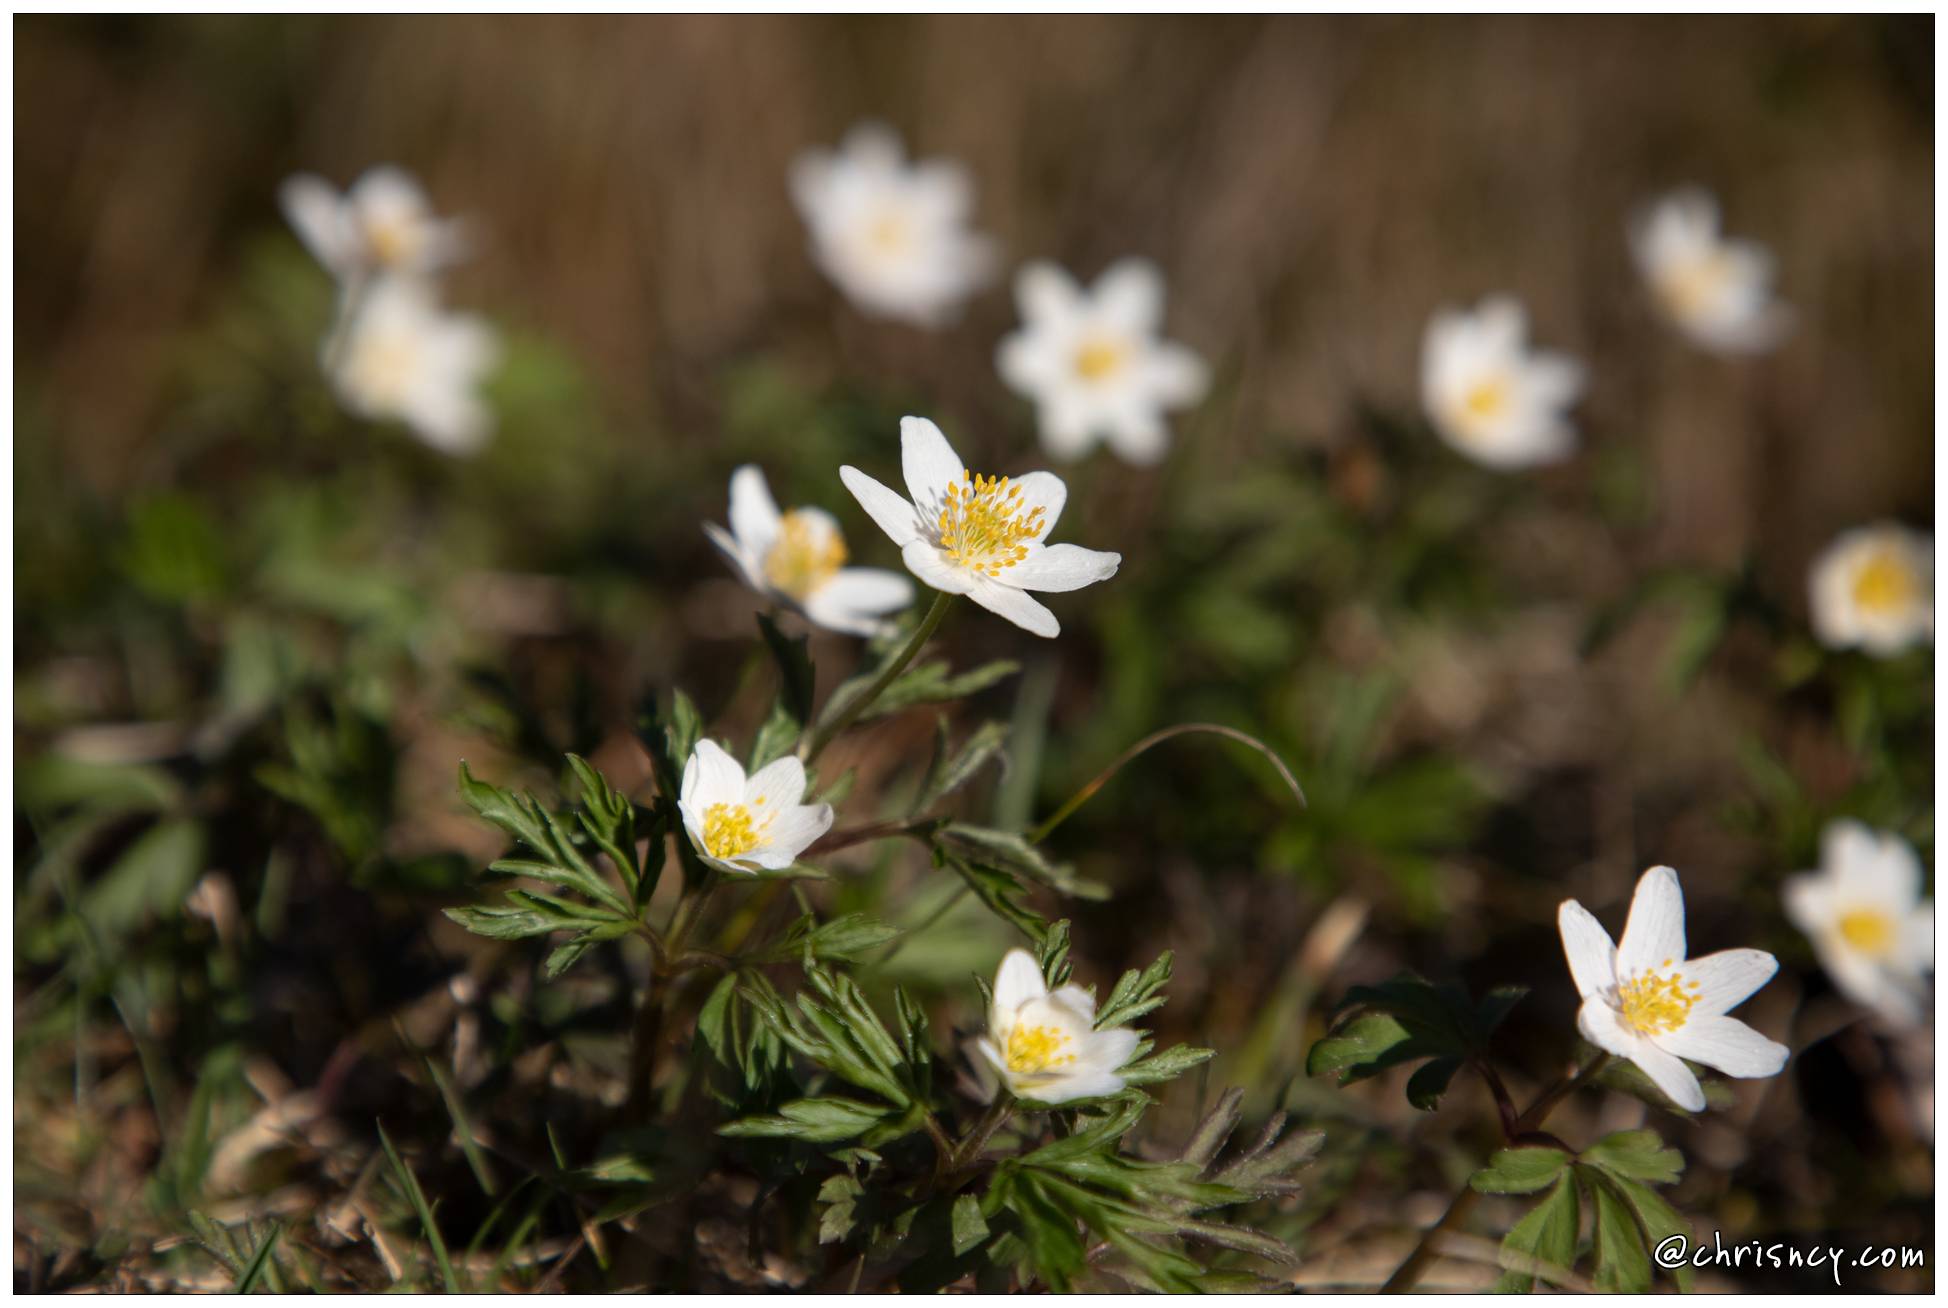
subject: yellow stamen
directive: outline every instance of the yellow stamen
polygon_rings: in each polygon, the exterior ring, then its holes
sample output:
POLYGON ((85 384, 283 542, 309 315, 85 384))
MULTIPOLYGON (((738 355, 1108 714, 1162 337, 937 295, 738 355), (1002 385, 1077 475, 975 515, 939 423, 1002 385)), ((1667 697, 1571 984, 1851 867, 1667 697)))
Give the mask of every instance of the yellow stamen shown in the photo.
POLYGON ((1872 957, 1883 957, 1890 951, 1894 936, 1894 926, 1887 914, 1872 909, 1856 909, 1842 914, 1838 923, 1838 931, 1842 939, 1855 950, 1872 957))
POLYGON ((1510 402, 1510 387, 1505 377, 1498 375, 1480 381, 1468 390, 1462 401, 1462 409, 1469 419, 1476 421, 1487 421, 1493 419, 1505 411, 1510 402))
POLYGON ((1062 1052, 1072 1043, 1069 1036, 1057 1027, 1029 1025, 1016 1025, 1009 1035, 1005 1052, 1007 1067, 1012 1072, 1023 1075, 1044 1073, 1054 1068, 1075 1063, 1075 1055, 1062 1052))
POLYGON ((910 243, 910 226, 902 216, 890 213, 879 216, 868 229, 868 243, 876 251, 882 254, 896 254, 910 243))
POLYGON ((1660 281, 1660 290, 1672 312, 1680 318, 1689 319, 1709 312, 1734 278, 1734 262, 1720 251, 1698 257, 1684 260, 1668 269, 1660 281))
POLYGON ((964 470, 964 481, 949 484, 938 520, 939 545, 949 560, 993 578, 1027 557, 1026 544, 1046 530, 1043 507, 1024 509, 1021 486, 1010 486, 1010 478, 981 477, 964 470))
POLYGON ((761 834, 754 824, 749 810, 742 804, 735 805, 719 803, 706 808, 703 827, 703 842, 707 853, 714 858, 729 859, 749 852, 761 843, 761 834))
POLYGON ((371 221, 366 224, 366 238, 375 261, 381 265, 391 267, 405 262, 417 245, 417 232, 410 222, 396 218, 371 221))
POLYGON ((1618 986, 1619 1006, 1624 1023, 1641 1034, 1652 1035, 1674 1031, 1684 1025, 1702 989, 1696 982, 1688 982, 1676 972, 1661 976, 1654 972, 1645 972, 1618 986))
POLYGON ((842 536, 823 522, 803 512, 795 510, 783 515, 779 537, 766 554, 763 565, 766 578, 778 591, 802 601, 834 576, 846 561, 847 553, 842 536))
POLYGON ((1112 339, 1095 338, 1085 342, 1075 353, 1073 361, 1074 371, 1085 381, 1100 382, 1121 371, 1128 359, 1129 352, 1123 343, 1112 339))
POLYGON ((421 342, 410 333, 368 331, 354 336, 345 365, 345 378, 353 392, 365 398, 366 402, 382 407, 396 407, 401 403, 421 365, 421 342))
POLYGON ((1852 589, 1854 602, 1860 609, 1874 613, 1894 613, 1912 606, 1918 599, 1920 588, 1913 573, 1895 550, 1883 547, 1874 551, 1855 573, 1852 589))

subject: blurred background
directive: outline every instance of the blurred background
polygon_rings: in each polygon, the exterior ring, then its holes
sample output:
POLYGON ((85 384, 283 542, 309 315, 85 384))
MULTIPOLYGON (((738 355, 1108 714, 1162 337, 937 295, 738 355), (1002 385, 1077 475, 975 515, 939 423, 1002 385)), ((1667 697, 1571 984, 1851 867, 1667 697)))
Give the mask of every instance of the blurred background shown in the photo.
MULTIPOLYGON (((1376 1284, 1493 1142, 1492 1110, 1475 1085, 1419 1115, 1388 1081, 1342 1090, 1304 1078, 1302 1056, 1346 986, 1395 974, 1535 986, 1501 1035, 1523 1095, 1570 1057, 1575 1003, 1554 931, 1556 901, 1574 894, 1617 931, 1637 872, 1662 861, 1683 873, 1695 949, 1767 947, 1783 970, 1743 1013, 1797 1057, 1695 1124, 1653 1116, 1692 1162, 1673 1202, 1707 1233, 1932 1248, 1932 1057, 1927 1034, 1883 1031, 1836 995, 1777 906, 1780 880, 1816 863, 1819 828, 1840 814, 1903 832, 1933 865, 1930 654, 1880 661, 1819 651, 1806 631, 1805 567, 1838 531, 1876 518, 1932 527, 1932 18, 1776 19, 18 19, 15 23, 15 1249, 19 1288, 227 1286, 210 1231, 281 1218, 318 1286, 383 1288, 402 1202, 371 1179, 381 1117, 464 1244, 495 1203, 450 1138, 455 1098, 515 1156, 550 1122, 579 1167, 600 1141, 638 961, 621 955, 542 984, 536 950, 473 939, 441 917, 499 845, 456 799, 455 766, 552 794, 569 749, 637 786, 636 705, 681 685, 719 733, 745 740, 768 706, 753 607, 698 530, 724 517, 729 470, 756 460, 782 499, 838 512, 859 563, 897 562, 836 481, 839 462, 891 477, 902 413, 933 416, 977 469, 1042 466, 1030 410, 995 377, 994 345, 1017 321, 1005 269, 1049 257, 1087 278, 1125 254, 1153 258, 1169 278, 1167 333, 1205 355, 1217 380, 1158 471, 1097 455, 1072 470, 1062 537, 1125 555, 1114 582, 1056 601, 1065 634, 1047 644, 969 609, 946 633, 957 666, 1007 656, 1025 667, 965 710, 1015 724, 1015 766, 965 801, 980 821, 1043 815, 1138 736, 1195 717, 1251 730, 1292 761, 1312 804, 1296 815, 1259 759, 1199 737, 1164 745, 1118 776, 1052 843, 1114 898, 1043 907, 1075 921, 1078 974, 1099 983, 1172 947, 1179 973, 1158 1029, 1222 1051, 1209 1076, 1330 1130, 1312 1191, 1281 1219, 1307 1284, 1376 1284), (317 371, 333 290, 281 220, 276 187, 300 169, 345 183, 380 162, 402 164, 483 237, 446 296, 501 333, 493 443, 465 461, 341 414, 317 371), (968 168, 1005 271, 952 327, 932 333, 864 318, 814 268, 784 181, 792 158, 872 116, 968 168), (1432 311, 1503 290, 1527 303, 1536 340, 1591 365, 1577 457, 1538 474, 1489 474, 1446 450, 1419 415, 1419 339, 1432 311), (1771 248, 1796 330, 1772 355, 1733 361, 1697 352, 1656 318, 1624 243, 1635 206, 1685 182, 1715 190, 1730 230, 1771 248)), ((968 907, 884 970, 930 999, 938 1032, 978 1020, 969 974, 990 970, 1009 933, 968 907)), ((944 895, 899 851, 854 861, 823 902, 914 923, 944 895)), ((934 730, 912 713, 835 748, 860 774, 846 811, 867 818, 934 730)), ((557 1275, 560 1289, 669 1284, 652 1240, 557 1275)), ((1634 1100, 1586 1094, 1556 1118, 1568 1138, 1644 1119, 1634 1100)), ((726 1253, 700 1285, 794 1283, 726 1253)), ((823 688, 858 659, 856 641, 814 637, 823 688)), ((1721 1276, 1721 1288, 1820 1287, 1824 1272, 1721 1276)), ((1931 1271, 1858 1272, 1847 1288, 1928 1289, 1931 1271)), ((573 1232, 573 1204, 535 1219, 537 1241, 573 1232)), ((549 1274, 514 1257, 493 1267, 511 1289, 549 1274)))

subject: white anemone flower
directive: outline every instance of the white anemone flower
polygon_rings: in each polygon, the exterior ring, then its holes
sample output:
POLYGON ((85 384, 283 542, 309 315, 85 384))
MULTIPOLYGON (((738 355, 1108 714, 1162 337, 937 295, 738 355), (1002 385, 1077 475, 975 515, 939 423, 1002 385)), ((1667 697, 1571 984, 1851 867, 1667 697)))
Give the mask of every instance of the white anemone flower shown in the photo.
POLYGON ((990 279, 997 258, 992 242, 968 229, 974 187, 965 169, 956 162, 935 159, 907 164, 899 135, 882 123, 855 125, 837 151, 807 150, 792 163, 789 187, 809 231, 814 260, 848 297, 869 313, 931 327, 950 320, 966 298, 990 279))
POLYGON ((477 451, 491 433, 492 417, 476 390, 499 353, 492 331, 476 317, 442 311, 429 288, 416 280, 387 277, 371 282, 362 292, 346 297, 339 324, 323 349, 323 363, 341 403, 361 418, 403 421, 427 444, 452 455, 477 451))
POLYGON ((1208 371, 1197 355, 1185 347, 1160 339, 1165 289, 1161 272, 1150 262, 1128 258, 1113 265, 1086 291, 1063 269, 1045 262, 1029 264, 1017 276, 1014 292, 1024 325, 1001 342, 997 354, 998 371, 1010 387, 1035 401, 1043 444, 1054 458, 1074 461, 1102 440, 1132 464, 1154 464, 1164 456, 1170 437, 1163 411, 1196 404, 1208 388, 1208 371))
POLYGON ((1892 1027, 1912 1027, 1918 1022, 1927 988, 1922 976, 1933 968, 1933 903, 1921 897, 1923 870, 1917 852, 1894 832, 1876 833, 1857 821, 1843 820, 1829 824, 1822 835, 1820 870, 1789 878, 1782 891, 1787 916, 1812 942, 1820 962, 1842 992, 1856 1002, 1876 1011, 1892 1027))
POLYGON ((802 805, 807 780, 804 766, 796 756, 786 755, 747 777, 744 768, 715 742, 703 738, 684 767, 678 806, 688 835, 705 862, 727 871, 744 874, 788 868, 834 823, 830 804, 802 805))
POLYGON ((1096 1003, 1093 994, 1072 984, 1050 992, 1035 957, 1017 948, 1005 956, 995 977, 987 1036, 977 1041, 977 1049, 1016 1097, 1052 1104, 1116 1094, 1126 1086, 1118 1072, 1133 1056, 1141 1037, 1127 1026, 1098 1031, 1094 1026, 1096 1003))
POLYGON ((745 464, 734 471, 730 485, 729 531, 713 523, 704 524, 705 533, 755 591, 792 606, 813 623, 831 630, 870 638, 892 628, 883 616, 910 604, 914 589, 906 577, 887 569, 844 567, 848 556, 843 534, 835 518, 819 508, 802 507, 781 513, 759 468, 745 464))
POLYGON ((1585 371, 1581 363, 1563 354, 1528 349, 1523 306, 1509 297, 1484 299, 1474 311, 1446 309, 1436 313, 1425 330, 1422 355, 1422 388, 1424 409, 1444 439, 1457 450, 1492 469, 1507 470, 1561 461, 1573 451, 1576 434, 1565 413, 1585 389, 1585 371))
POLYGON ((470 248, 463 222, 437 218, 421 185, 401 168, 385 164, 367 171, 342 194, 326 180, 310 174, 297 174, 282 183, 279 201, 295 232, 320 263, 341 282, 349 284, 379 273, 419 275, 436 271, 461 260, 470 248))
POLYGON ((1629 226, 1631 251, 1663 314, 1698 346, 1721 353, 1756 353, 1770 348, 1786 333, 1791 314, 1772 294, 1773 262, 1769 252, 1754 242, 1726 238, 1721 234, 1719 206, 1711 193, 1695 187, 1676 191, 1641 209, 1629 226))
POLYGON ((1813 628, 1820 641, 1831 648, 1858 647, 1876 656, 1891 656, 1932 637, 1932 538, 1892 523, 1880 523, 1843 532, 1813 563, 1809 574, 1810 614, 1813 628))
POLYGON ((1770 1077, 1782 1070, 1790 1051, 1727 1014, 1772 978, 1778 966, 1774 956, 1756 949, 1731 949, 1695 959, 1687 958, 1682 894, 1675 870, 1662 866, 1650 868, 1639 880, 1621 942, 1617 945, 1593 915, 1572 899, 1559 907, 1559 927, 1570 971, 1583 1000, 1577 1019, 1582 1035, 1604 1051, 1635 1063, 1674 1103, 1691 1112, 1701 1111, 1707 1103, 1698 1079, 1683 1060, 1701 1063, 1738 1078, 1770 1077))
POLYGON ((901 549, 906 567, 925 584, 945 593, 961 594, 1038 636, 1056 637, 1061 629, 1054 615, 1026 592, 1073 591, 1113 576, 1120 564, 1121 554, 1087 549, 1071 544, 1044 544, 1066 503, 1067 487, 1053 472, 1035 471, 1016 478, 979 476, 968 470, 933 421, 907 416, 901 423, 903 473, 910 500, 850 466, 840 468, 840 478, 870 516, 901 549))

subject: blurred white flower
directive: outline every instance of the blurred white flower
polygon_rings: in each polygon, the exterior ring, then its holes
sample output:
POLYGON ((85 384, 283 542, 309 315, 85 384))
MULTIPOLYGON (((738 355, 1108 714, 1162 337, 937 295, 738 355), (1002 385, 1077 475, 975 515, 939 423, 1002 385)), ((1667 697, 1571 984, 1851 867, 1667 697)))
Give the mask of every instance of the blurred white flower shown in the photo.
POLYGON ((703 525, 708 537, 756 591, 789 604, 815 623, 832 630, 862 636, 878 635, 891 627, 882 616, 910 604, 914 590, 908 578, 889 570, 844 567, 848 552, 837 521, 822 509, 802 507, 781 514, 758 467, 748 464, 735 470, 730 483, 729 532, 711 522, 703 525))
POLYGON ((1697 1078, 1682 1060, 1688 1059, 1740 1078, 1769 1077, 1782 1070, 1790 1051, 1726 1013, 1764 985, 1778 969, 1774 956, 1755 949, 1728 950, 1687 960, 1682 893, 1675 870, 1661 866, 1649 869, 1639 880, 1620 946, 1579 902, 1567 899, 1559 907, 1559 927, 1570 971, 1583 1001, 1577 1019, 1582 1035, 1603 1050, 1635 1063, 1673 1102, 1692 1112, 1703 1110, 1706 1100, 1697 1078))
POLYGON ((1096 1003, 1092 993, 1070 984, 1050 993, 1035 957, 1017 948, 1004 957, 995 978, 987 1035, 976 1046, 1017 1097, 1052 1104, 1116 1094, 1126 1085, 1117 1073, 1133 1056, 1140 1039, 1138 1032, 1122 1026, 1099 1032, 1094 1027, 1096 1003))
POLYGON ((404 421, 425 443, 452 455, 478 450, 491 432, 491 416, 476 389, 499 353, 492 332, 476 317, 443 312, 423 282, 384 276, 345 297, 339 323, 323 350, 323 365, 341 402, 352 412, 367 419, 404 421))
POLYGON ((1821 642, 1832 648, 1859 647, 1876 656, 1891 656, 1932 637, 1932 538, 1892 523, 1880 523, 1843 532, 1813 562, 1809 575, 1811 625, 1821 642))
POLYGON ((807 780, 803 764, 795 755, 780 758, 748 777, 737 760, 709 739, 700 740, 684 768, 678 805, 687 833, 705 862, 727 871, 746 874, 787 868, 833 824, 833 810, 829 804, 802 805, 807 780))
POLYGON ((1843 820, 1829 824, 1822 835, 1820 870, 1791 877, 1782 888, 1787 917, 1810 938, 1822 966, 1846 996, 1876 1011, 1893 1027, 1911 1027, 1917 1023, 1928 988, 1922 978, 1933 966, 1933 902, 1921 898, 1923 868, 1914 849, 1893 832, 1876 833, 1857 821, 1843 820))
POLYGON ((1026 591, 1069 592, 1115 575, 1121 554, 1043 543, 1066 503, 1066 486, 1058 476, 1041 470, 1012 479, 977 476, 967 469, 933 421, 907 416, 901 426, 903 472, 910 500, 850 466, 840 468, 841 479, 875 522, 901 549, 906 567, 925 584, 944 592, 964 595, 1034 634, 1052 638, 1061 631, 1054 615, 1026 591))
POLYGON ((1163 411, 1193 405, 1206 391, 1209 372, 1190 349, 1160 339, 1165 291, 1160 271, 1146 260, 1127 259, 1110 266, 1087 291, 1060 267, 1044 262, 1029 264, 1017 276, 1014 292, 1025 325, 1002 341, 997 353, 998 372, 1013 389, 1035 401, 1044 446, 1057 459, 1076 460, 1102 439, 1131 463, 1150 464, 1161 460, 1170 438, 1163 411))
POLYGON ((1585 389, 1585 372, 1581 363, 1563 354, 1527 349, 1525 310, 1511 297, 1489 297, 1473 311, 1445 309, 1435 314, 1425 331, 1422 356, 1422 387, 1424 408, 1443 438, 1453 447, 1488 467, 1506 470, 1559 461, 1572 453, 1576 434, 1565 413, 1585 389))
POLYGON ((1772 296, 1773 262, 1769 253, 1755 242, 1727 239, 1720 232, 1720 212, 1713 195, 1696 187, 1670 193, 1639 211, 1629 226, 1631 251, 1666 317, 1702 348, 1725 353, 1749 353, 1767 350, 1782 337, 1790 322, 1790 312, 1772 296))
POLYGON ((463 222, 436 218, 422 188, 408 172, 387 164, 367 171, 343 194, 317 175, 299 174, 287 179, 280 188, 279 201, 293 229, 322 265, 344 284, 380 273, 420 275, 439 270, 463 258, 469 249, 463 222))
POLYGON ((990 278, 996 259, 992 242, 968 229, 973 187, 964 167, 944 159, 907 164, 899 135, 881 123, 863 123, 850 130, 837 151, 809 150, 794 160, 789 179, 794 200, 810 231, 812 253, 819 266, 851 299, 868 312, 925 326, 937 326, 951 318, 966 298, 990 278))

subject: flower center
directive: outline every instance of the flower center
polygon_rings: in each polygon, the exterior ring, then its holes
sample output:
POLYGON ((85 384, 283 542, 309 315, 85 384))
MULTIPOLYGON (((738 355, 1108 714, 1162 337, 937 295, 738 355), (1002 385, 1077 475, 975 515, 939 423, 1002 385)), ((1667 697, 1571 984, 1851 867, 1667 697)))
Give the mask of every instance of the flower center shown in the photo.
POLYGON ((838 572, 848 557, 843 537, 825 522, 794 509, 783 515, 779 537, 766 553, 763 566, 767 581, 779 591, 801 602, 838 572))
POLYGON ((386 218, 369 221, 365 229, 366 239, 376 262, 383 266, 393 266, 405 262, 417 246, 417 228, 411 221, 399 218, 386 218))
POLYGON ((1072 1042, 1069 1036, 1058 1027, 1017 1024, 1009 1036, 1005 1053, 1006 1062, 1010 1071, 1019 1074, 1034 1074, 1046 1072, 1053 1068, 1072 1064, 1076 1061, 1074 1055, 1063 1052, 1072 1042))
POLYGON ((1845 942, 1860 953, 1874 957, 1883 957, 1888 953, 1893 941, 1893 923, 1886 914, 1872 909, 1857 909, 1844 913, 1839 919, 1838 932, 1845 942))
POLYGON ((1129 358, 1129 349, 1121 342, 1113 339, 1097 337, 1086 341, 1074 352, 1073 367, 1079 377, 1088 382, 1102 382, 1122 371, 1129 358))
POLYGON ((983 477, 964 470, 964 481, 948 485, 938 521, 939 546, 951 561, 993 578, 1003 571, 1027 557, 1026 544, 1046 530, 1043 506, 1027 510, 1022 503, 1023 490, 1006 478, 983 477))
POLYGON ((874 252, 883 256, 892 256, 903 252, 911 243, 911 226, 902 215, 895 213, 883 213, 874 220, 867 230, 867 243, 874 252))
POLYGON ((1491 421, 1506 411, 1510 402, 1511 390, 1506 377, 1498 374, 1479 381, 1468 390, 1462 400, 1462 409, 1467 418, 1475 422, 1491 421))
POLYGON ((1852 590, 1854 601, 1859 608, 1871 613, 1894 613, 1911 606, 1916 599, 1918 588, 1912 573, 1893 550, 1883 548, 1874 552, 1855 574, 1852 590))
POLYGON ((1733 262, 1722 253, 1716 252, 1685 260, 1669 270, 1662 281, 1663 294, 1675 313, 1681 317, 1694 317, 1708 312, 1723 294, 1733 277, 1733 262))
POLYGON ((747 806, 718 803, 708 807, 704 815, 703 840, 706 850, 713 858, 728 859, 750 852, 760 844, 760 836, 747 806))
POLYGON ((355 343, 345 366, 346 378, 353 389, 369 403, 382 407, 397 407, 409 390, 421 360, 420 343, 412 334, 396 332, 369 332, 355 343))
MULTIPOLYGON (((1671 1032, 1684 1025, 1702 989, 1696 982, 1687 984, 1679 973, 1673 971, 1661 976, 1654 972, 1643 973, 1618 986, 1619 1006, 1624 1023, 1641 1034, 1652 1035, 1671 1032)), ((1666 960, 1663 966, 1669 969, 1672 960, 1666 960)))

